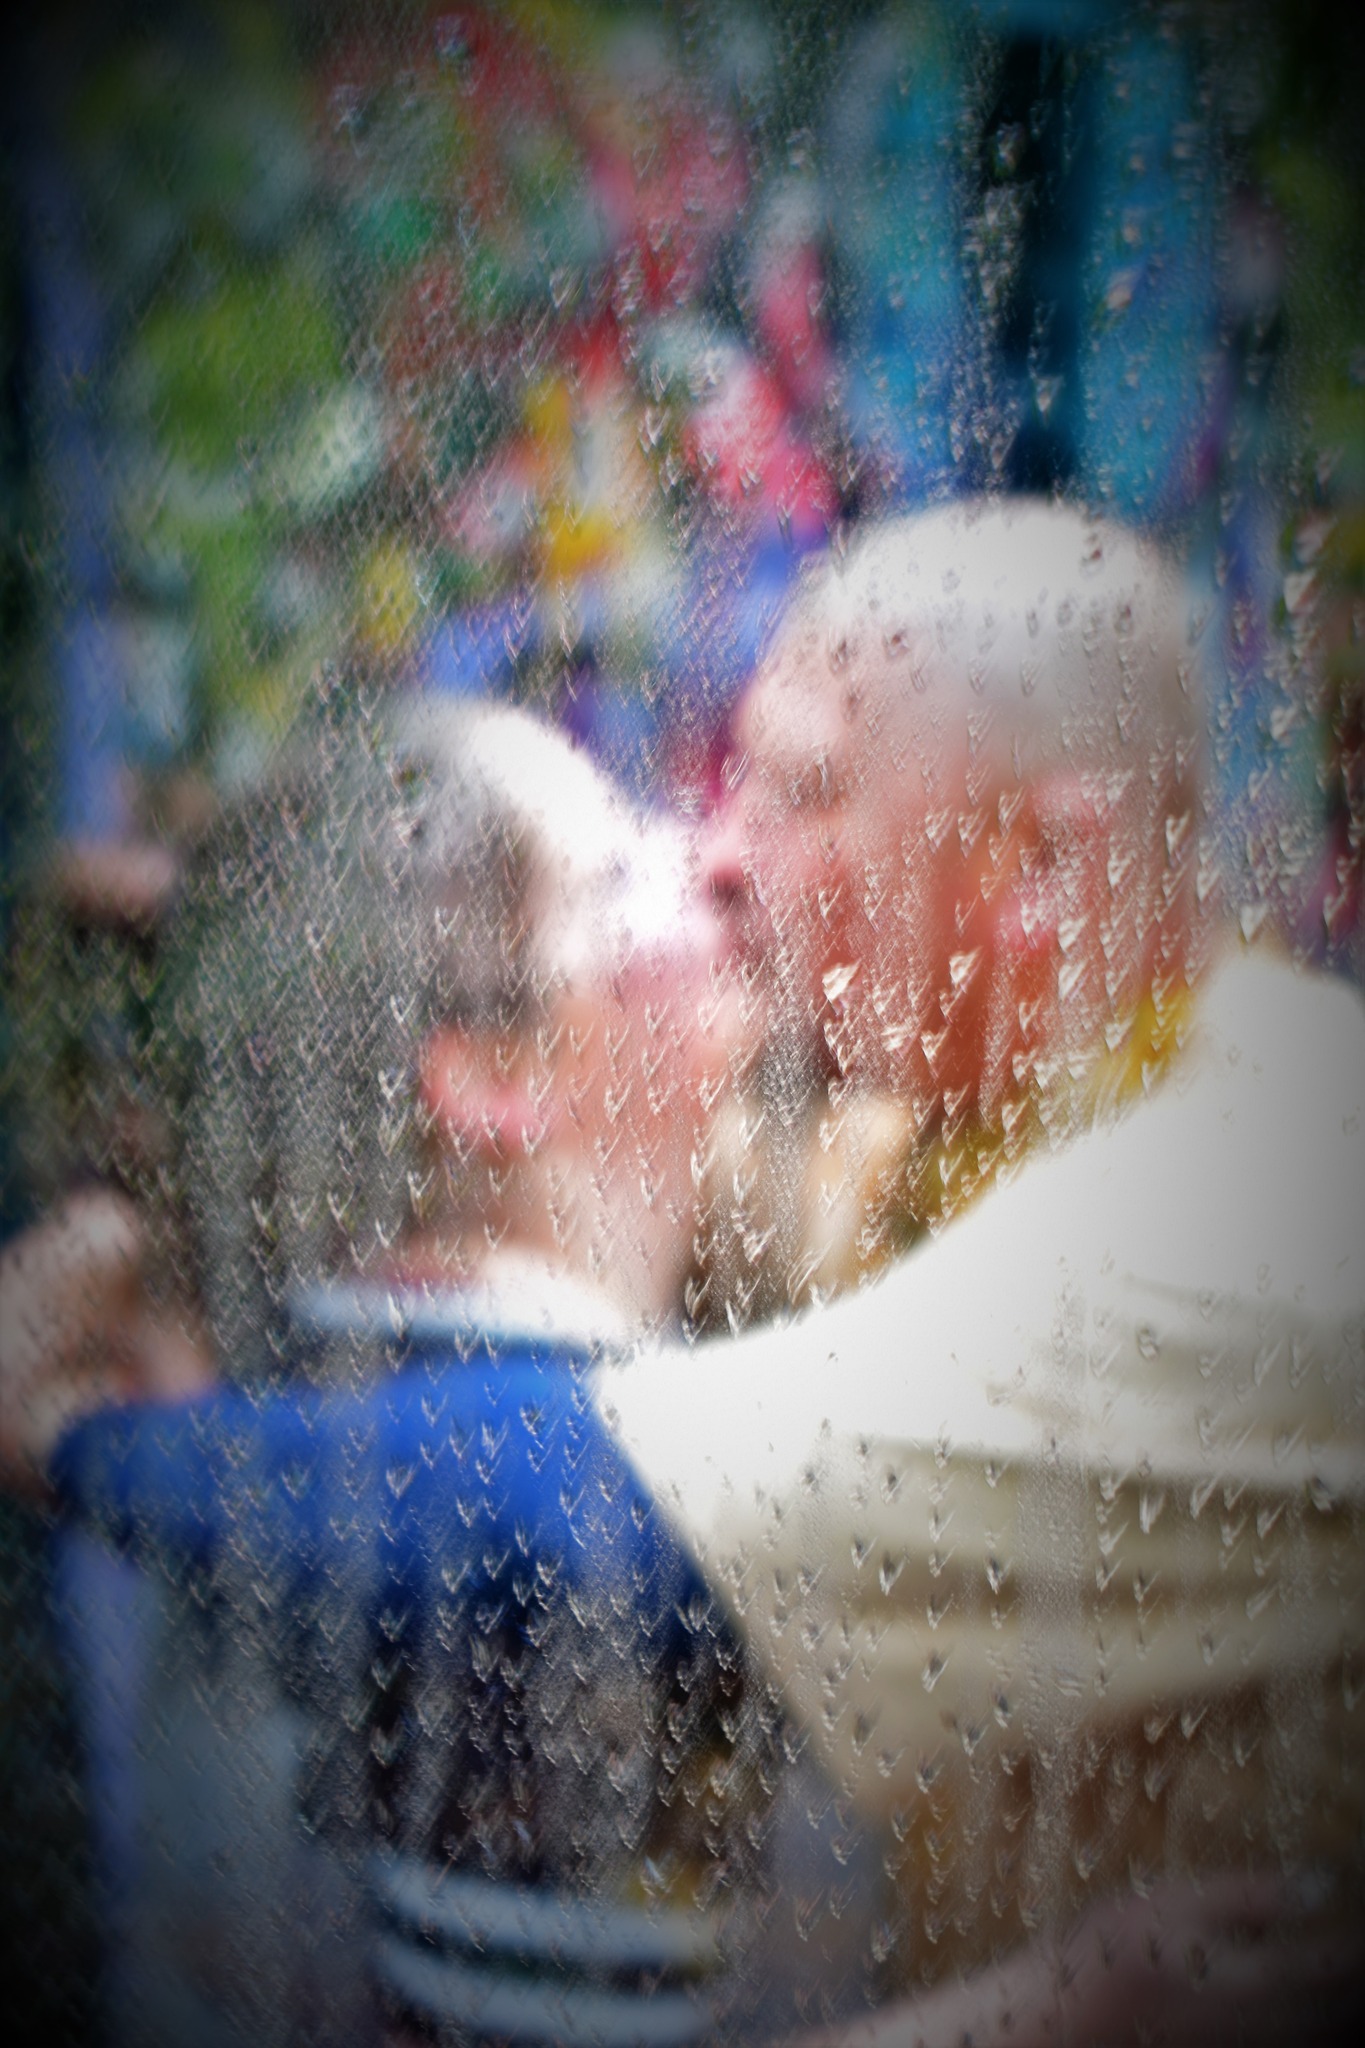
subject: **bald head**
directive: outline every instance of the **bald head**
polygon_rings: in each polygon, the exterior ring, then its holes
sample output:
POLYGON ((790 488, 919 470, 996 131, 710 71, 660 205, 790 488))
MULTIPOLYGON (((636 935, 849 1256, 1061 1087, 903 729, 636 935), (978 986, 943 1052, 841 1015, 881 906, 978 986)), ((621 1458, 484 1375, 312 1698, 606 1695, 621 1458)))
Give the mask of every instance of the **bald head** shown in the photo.
POLYGON ((1060 506, 1007 501, 945 508, 892 523, 861 540, 845 557, 827 556, 799 595, 773 653, 767 675, 822 691, 868 692, 887 717, 886 736, 925 744, 962 742, 1013 765, 1017 779, 1028 780, 1050 763, 1111 770, 1139 762, 1145 771, 1156 752, 1197 737, 1197 722, 1187 689, 1182 592, 1174 564, 1133 535, 1060 506))
POLYGON ((883 526, 822 561, 801 588, 737 720, 742 779, 733 820, 733 913, 740 950, 762 951, 843 1070, 933 1104, 968 1096, 990 1111, 1022 1065, 1078 1055, 1104 1030, 1119 1032, 1155 976, 1175 972, 1186 939, 1201 722, 1191 689, 1182 579, 1167 558, 1123 531, 1062 507, 1011 501, 948 507, 883 526))

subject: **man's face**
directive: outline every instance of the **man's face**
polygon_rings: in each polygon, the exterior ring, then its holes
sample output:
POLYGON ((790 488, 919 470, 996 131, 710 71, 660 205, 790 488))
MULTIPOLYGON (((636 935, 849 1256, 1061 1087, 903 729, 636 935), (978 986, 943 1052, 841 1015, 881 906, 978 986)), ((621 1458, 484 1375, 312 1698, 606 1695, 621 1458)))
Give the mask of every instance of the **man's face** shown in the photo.
POLYGON ((730 794, 712 828, 707 868, 727 928, 731 977, 767 994, 753 1021, 771 1050, 802 1044, 805 1068, 902 1097, 917 1128, 1009 1119, 1011 1100, 1074 1081, 1118 1041, 1163 959, 1173 975, 1183 922, 1176 905, 1192 839, 1180 752, 1172 753, 1164 702, 1178 656, 1156 588, 1142 590, 1136 626, 1123 566, 1110 595, 1074 602, 1075 536, 1042 514, 1015 535, 1022 559, 1010 561, 1005 526, 925 531, 927 555, 886 560, 878 578, 832 575, 795 613, 736 714, 730 794), (984 596, 954 595, 969 570, 984 596), (1047 604, 1024 597, 1045 586, 1055 591, 1047 604))
POLYGON ((1039 1088, 1050 1094, 1065 1072, 1114 1043, 1152 977, 1151 935, 1144 941, 1132 905, 1154 897, 1164 868, 1181 858, 1180 831, 1162 827, 1149 777, 1132 768, 1101 774, 1032 763, 1000 745, 973 760, 969 730, 936 729, 932 695, 918 708, 832 675, 813 688, 809 676, 774 667, 757 681, 738 718, 733 793, 712 829, 710 877, 728 934, 732 973, 767 993, 758 1021, 772 1045, 797 1033, 825 1071, 901 1097, 922 1134, 976 1118, 993 1124, 1039 1088))
POLYGON ((916 1106, 925 1125, 962 1111, 992 1115, 1021 1084, 1032 1050, 1057 1038, 1058 967, 1087 962, 1088 979, 1070 993, 1073 1011, 1102 979, 1085 943, 1096 927, 1096 898, 1076 865, 1103 842, 1094 818, 1066 783, 1041 785, 1028 796, 999 761, 973 763, 968 733, 943 726, 929 695, 910 710, 886 681, 779 659, 759 676, 737 714, 730 794, 712 826, 706 869, 726 931, 731 975, 757 992, 755 1024, 774 1043, 797 1037, 823 1072, 895 1093, 916 1106))
POLYGON ((863 683, 795 652, 779 657, 757 677, 738 712, 726 798, 713 824, 704 865, 725 928, 730 971, 752 998, 756 1025, 770 1034, 798 1034, 818 1066, 862 1080, 884 1083, 901 1072, 912 1023, 912 991, 930 975, 937 907, 929 898, 926 820, 934 778, 919 753, 885 745, 879 697, 863 683), (907 905, 907 882, 919 882, 919 904, 907 905))

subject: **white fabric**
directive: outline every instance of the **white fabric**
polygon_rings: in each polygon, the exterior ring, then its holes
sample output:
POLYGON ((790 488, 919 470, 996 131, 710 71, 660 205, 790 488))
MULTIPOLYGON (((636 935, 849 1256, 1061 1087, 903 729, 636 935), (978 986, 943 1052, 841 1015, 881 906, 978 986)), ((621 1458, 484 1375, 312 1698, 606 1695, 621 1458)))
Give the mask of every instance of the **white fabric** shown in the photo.
POLYGON ((813 1738, 839 1788, 867 1815, 884 1818, 913 1796, 937 1756, 1024 1746, 1035 1758, 1068 1731, 1197 1725, 1210 1702, 1281 1696, 1308 1676, 1345 1711, 1355 1778, 1365 1753, 1351 1660, 1365 1629, 1365 1008, 1351 990, 1297 974, 1276 957, 1239 953, 1205 988, 1190 1042, 1149 1100, 1050 1158, 1037 1158, 871 1286, 787 1325, 683 1353, 662 1348, 603 1372, 599 1399, 624 1448, 736 1613, 813 1738))
POLYGON ((563 1271, 536 1253, 505 1247, 489 1255, 478 1279, 461 1286, 397 1279, 392 1281, 322 1282, 296 1291, 290 1298, 291 1322, 307 1334, 325 1337, 369 1335, 380 1340, 431 1341, 452 1330, 508 1341, 555 1341, 584 1350, 624 1346, 631 1336, 632 1324, 609 1295, 594 1283, 563 1271))

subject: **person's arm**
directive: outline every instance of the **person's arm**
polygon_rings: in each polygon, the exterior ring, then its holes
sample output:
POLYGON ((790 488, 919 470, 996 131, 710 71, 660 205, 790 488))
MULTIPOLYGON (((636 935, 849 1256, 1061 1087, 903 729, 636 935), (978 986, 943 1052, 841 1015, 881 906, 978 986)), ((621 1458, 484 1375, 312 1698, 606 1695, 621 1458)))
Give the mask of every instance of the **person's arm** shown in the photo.
POLYGON ((582 1368, 554 1351, 407 1366, 353 1395, 303 1388, 262 1393, 219 1382, 205 1341, 189 1320, 152 1307, 145 1284, 146 1236, 134 1205, 110 1190, 74 1193, 51 1217, 21 1232, 0 1253, 0 1481, 24 1497, 49 1500, 120 1547, 211 1563, 228 1544, 257 1557, 287 1558, 300 1573, 347 1565, 425 1585, 443 1565, 478 1578, 515 1555, 567 1586, 629 1587, 648 1629, 666 1619, 687 1573, 680 1552, 593 1407, 582 1368))
POLYGON ((224 1385, 192 1401, 113 1407, 85 1416, 66 1431, 51 1456, 51 1479, 60 1505, 119 1546, 212 1563, 230 1544, 235 1552, 284 1560, 295 1574, 349 1570, 400 1581, 421 1599, 443 1581, 494 1578, 518 1562, 565 1590, 607 1587, 630 1594, 645 1633, 671 1625, 674 1607, 691 1580, 681 1552, 596 1414, 580 1372, 556 1356, 527 1354, 435 1368, 420 1360, 354 1396, 312 1389, 263 1393, 224 1385))
POLYGON ((17 1233, 0 1252, 0 1485, 23 1497, 42 1499, 48 1491, 48 1467, 64 1428, 81 1416, 113 1400, 178 1399, 210 1385, 213 1375, 207 1351, 189 1316, 153 1310, 145 1289, 146 1242, 139 1215, 129 1199, 105 1187, 74 1191, 50 1216, 17 1233))

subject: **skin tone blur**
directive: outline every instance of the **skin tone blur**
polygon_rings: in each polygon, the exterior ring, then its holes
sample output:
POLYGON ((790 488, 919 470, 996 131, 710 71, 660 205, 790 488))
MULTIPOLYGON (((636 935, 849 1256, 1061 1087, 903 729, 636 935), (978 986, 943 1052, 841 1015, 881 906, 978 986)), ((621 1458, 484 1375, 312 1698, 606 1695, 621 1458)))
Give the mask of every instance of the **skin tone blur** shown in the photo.
POLYGON ((206 1336, 187 1304, 156 1304, 148 1285, 149 1245, 135 1205, 111 1189, 94 1187, 73 1192, 43 1221, 18 1234, 0 1252, 0 1483, 23 1498, 45 1498, 47 1462, 66 1426, 105 1402, 187 1398, 212 1384, 214 1375, 206 1336))
POLYGON ((460 1284, 475 1280, 507 1249, 527 1253, 601 1291, 632 1330, 665 1323, 675 1311, 692 1237, 694 1194, 692 1162, 709 1103, 727 1071, 726 1019, 708 999, 720 941, 719 927, 705 898, 675 896, 675 876, 665 874, 649 938, 622 946, 601 972, 560 976, 502 1028, 444 1022, 425 1038, 417 1058, 416 1100, 425 1125, 432 1190, 422 1222, 399 1248, 399 1263, 407 1276, 460 1284))
POLYGON ((781 1022, 801 1037, 813 1075, 886 1091, 912 1105, 920 1129, 938 1128, 966 1113, 991 1120, 1005 1097, 1094 1040, 1104 1021, 1135 1002, 1153 966, 1106 913, 1140 861, 1153 859, 1129 818, 1129 775, 1025 774, 987 748, 978 757, 931 697, 907 716, 904 679, 888 665, 843 669, 812 634, 782 640, 737 709, 725 798, 708 832, 702 859, 725 934, 730 973, 763 993, 755 1009, 762 1028, 781 1022))

